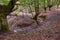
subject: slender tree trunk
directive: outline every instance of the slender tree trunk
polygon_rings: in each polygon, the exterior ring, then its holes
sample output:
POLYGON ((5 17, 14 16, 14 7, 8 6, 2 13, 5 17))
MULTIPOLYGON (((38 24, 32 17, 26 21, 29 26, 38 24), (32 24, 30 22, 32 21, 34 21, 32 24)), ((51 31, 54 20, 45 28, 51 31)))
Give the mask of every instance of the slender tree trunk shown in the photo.
POLYGON ((47 7, 44 7, 44 10, 46 14, 47 7))
POLYGON ((44 0, 44 7, 43 7, 46 14, 46 12, 47 8, 46 3, 45 1, 47 0, 44 0))
POLYGON ((2 22, 1 17, 0 20, 0 29, 1 31, 2 22))
POLYGON ((54 6, 52 5, 48 5, 49 9, 50 12, 52 10, 50 9, 54 6))
POLYGON ((28 5, 29 9, 29 13, 32 13, 32 10, 30 5, 28 5))
POLYGON ((53 0, 47 0, 49 11, 51 11, 51 9, 53 6, 53 0))
POLYGON ((57 0, 57 9, 58 9, 60 4, 60 0, 57 0))
POLYGON ((36 13, 33 19, 38 23, 37 18, 39 14, 39 4, 35 4, 34 9, 35 7, 35 13, 36 13))

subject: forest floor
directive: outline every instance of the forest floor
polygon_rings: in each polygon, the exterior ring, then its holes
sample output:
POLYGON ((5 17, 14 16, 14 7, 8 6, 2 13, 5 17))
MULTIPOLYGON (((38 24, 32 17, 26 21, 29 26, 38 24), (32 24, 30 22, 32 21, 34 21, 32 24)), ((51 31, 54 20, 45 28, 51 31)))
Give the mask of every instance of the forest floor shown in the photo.
POLYGON ((45 25, 41 26, 43 28, 44 27, 44 29, 42 30, 39 29, 39 27, 38 28, 34 29, 35 31, 30 31, 26 33, 23 33, 23 32, 17 32, 17 33, 15 32, 15 33, 11 32, 10 33, 0 33, 0 40, 60 40, 60 27, 59 26, 60 26, 60 15, 57 14, 60 14, 60 9, 52 9, 50 12, 48 9, 46 13, 43 12, 41 12, 41 14, 40 15, 47 15, 47 19, 46 19, 48 21, 44 22, 45 25), (47 26, 49 26, 49 29, 47 29, 47 26), (55 27, 55 25, 59 27, 55 27), (54 16, 56 14, 57 16, 54 16), (50 23, 48 23, 49 21, 50 23), (51 29, 50 27, 52 27, 51 29), (55 18, 57 18, 55 19, 55 18), (46 26, 46 25, 48 25, 46 26), (59 17, 59 18, 58 18, 59 17), (46 24, 45 23, 46 23, 46 24), (59 24, 58 24, 59 23, 59 24), (46 26, 46 27, 45 26, 46 26), (54 27, 53 26, 54 26, 54 27))

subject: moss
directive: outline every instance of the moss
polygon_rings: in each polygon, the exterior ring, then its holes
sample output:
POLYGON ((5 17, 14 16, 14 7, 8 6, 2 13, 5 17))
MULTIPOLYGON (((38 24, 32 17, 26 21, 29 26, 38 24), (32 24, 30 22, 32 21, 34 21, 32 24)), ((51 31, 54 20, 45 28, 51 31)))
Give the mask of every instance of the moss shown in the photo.
POLYGON ((6 20, 3 19, 1 23, 1 30, 0 31, 3 32, 9 32, 10 31, 6 20))
POLYGON ((10 32, 8 25, 2 25, 1 30, 1 31, 6 32, 10 32))

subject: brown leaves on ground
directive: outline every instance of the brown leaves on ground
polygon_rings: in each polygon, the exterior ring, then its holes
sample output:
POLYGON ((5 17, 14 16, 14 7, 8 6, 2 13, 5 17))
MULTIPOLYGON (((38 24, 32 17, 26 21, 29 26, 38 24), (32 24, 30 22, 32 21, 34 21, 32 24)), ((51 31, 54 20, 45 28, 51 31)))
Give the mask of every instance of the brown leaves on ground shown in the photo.
MULTIPOLYGON (((46 13, 47 16, 46 22, 44 22, 45 25, 40 26, 39 27, 33 30, 32 28, 30 31, 28 31, 28 32, 24 33, 24 31, 21 33, 21 32, 17 32, 17 33, 5 33, 4 34, 2 33, 2 34, 0 34, 0 40, 60 40, 60 10, 54 10, 47 13, 46 13), (42 28, 42 30, 39 29, 39 28, 42 28), (50 16, 49 15, 50 15, 50 16)), ((28 23, 29 21, 27 23, 30 24, 28 23)), ((41 15, 42 15, 42 14, 41 15)), ((17 20, 17 19, 16 20, 17 20)), ((30 22, 31 22, 31 21, 30 22)), ((19 23, 20 24, 20 23, 19 23)), ((26 24, 26 23, 25 24, 26 24)), ((26 31, 26 30, 25 31, 26 31)))

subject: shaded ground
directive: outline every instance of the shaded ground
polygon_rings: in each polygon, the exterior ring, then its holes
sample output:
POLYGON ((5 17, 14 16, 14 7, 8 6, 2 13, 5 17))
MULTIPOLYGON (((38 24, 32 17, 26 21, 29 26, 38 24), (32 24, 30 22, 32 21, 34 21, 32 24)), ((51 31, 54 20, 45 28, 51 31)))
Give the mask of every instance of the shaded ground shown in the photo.
MULTIPOLYGON (((42 26, 37 26, 39 27, 31 29, 28 31, 29 30, 22 31, 15 33, 6 33, 0 34, 0 40, 60 40, 60 10, 51 10, 53 11, 49 11, 43 15, 48 15, 47 16, 47 17, 46 21, 44 21, 42 26)), ((40 14, 42 15, 44 14, 40 14)))

